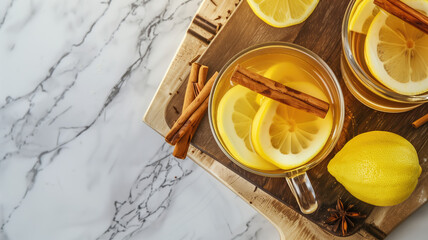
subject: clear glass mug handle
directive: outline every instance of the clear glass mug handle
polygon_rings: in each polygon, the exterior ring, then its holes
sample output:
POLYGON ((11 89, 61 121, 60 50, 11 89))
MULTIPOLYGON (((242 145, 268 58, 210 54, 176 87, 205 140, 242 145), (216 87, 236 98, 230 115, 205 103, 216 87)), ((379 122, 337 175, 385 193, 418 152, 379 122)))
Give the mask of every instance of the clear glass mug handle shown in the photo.
POLYGON ((304 173, 290 178, 286 178, 288 184, 293 194, 294 195, 302 213, 307 214, 313 213, 318 207, 318 202, 317 204, 316 196, 311 183, 306 173, 304 173))

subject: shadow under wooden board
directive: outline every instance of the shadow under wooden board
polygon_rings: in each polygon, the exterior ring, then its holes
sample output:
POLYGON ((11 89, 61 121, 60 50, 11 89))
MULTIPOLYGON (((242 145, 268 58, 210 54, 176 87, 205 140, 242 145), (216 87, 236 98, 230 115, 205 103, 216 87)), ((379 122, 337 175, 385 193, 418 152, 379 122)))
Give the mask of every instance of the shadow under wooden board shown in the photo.
MULTIPOLYGON (((342 19, 349 1, 337 0, 321 0, 314 12, 304 23, 291 27, 279 29, 271 27, 260 20, 253 14, 246 1, 242 1, 229 20, 197 62, 210 67, 209 76, 220 70, 227 61, 237 53, 246 48, 256 44, 272 41, 292 42, 307 48, 319 55, 332 69, 338 78, 344 94, 346 109, 346 116, 343 130, 337 145, 327 159, 308 172, 315 190, 320 206, 315 213, 303 216, 334 235, 340 236, 340 232, 334 233, 330 225, 324 224, 329 215, 328 208, 334 208, 337 199, 341 198, 345 205, 355 204, 355 209, 368 217, 375 207, 360 201, 347 192, 327 171, 326 167, 330 159, 353 137, 361 133, 373 130, 383 130, 396 133, 408 139, 415 147, 421 160, 428 159, 428 124, 417 129, 413 129, 410 123, 417 118, 428 112, 428 103, 407 113, 391 114, 375 111, 365 106, 356 100, 347 89, 342 79, 340 69, 341 45, 340 33, 342 19)), ((247 172, 233 163, 224 155, 215 142, 210 129, 206 115, 192 141, 194 146, 235 172, 289 207, 300 213, 296 202, 284 179, 263 177, 247 172)), ((393 227, 409 215, 398 215, 396 220, 392 221, 393 226, 389 226, 388 230, 380 229, 365 218, 355 222, 355 226, 350 230, 349 236, 363 229, 377 238, 381 239, 385 237, 393 227)), ((185 92, 186 84, 182 84, 166 107, 165 120, 170 127, 179 116, 185 92)), ((403 203, 415 210, 426 202, 426 199, 412 199, 403 203)), ((422 164, 423 171, 419 181, 419 185, 428 183, 427 176, 428 164, 425 160, 422 164)), ((418 188, 413 194, 427 189, 418 188)))

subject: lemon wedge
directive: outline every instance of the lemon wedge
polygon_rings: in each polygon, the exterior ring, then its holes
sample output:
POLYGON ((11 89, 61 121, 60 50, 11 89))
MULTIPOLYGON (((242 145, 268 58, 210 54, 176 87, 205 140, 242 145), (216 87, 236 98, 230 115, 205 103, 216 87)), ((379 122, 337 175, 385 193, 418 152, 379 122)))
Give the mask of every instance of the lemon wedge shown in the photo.
MULTIPOLYGON (((423 93, 428 91, 428 35, 409 24, 398 18, 382 11, 374 19, 369 29, 365 42, 365 48, 364 53, 368 68, 375 78, 387 87, 396 92, 406 95, 414 95, 423 93)), ((405 3, 412 7, 425 13, 428 13, 428 1, 424 0, 408 0, 405 3)))
POLYGON ((248 4, 256 15, 262 20, 268 24, 274 27, 285 27, 301 23, 308 18, 318 4, 319 0, 253 0, 247 0, 248 4))
MULTIPOLYGON (((253 146, 257 153, 264 159, 269 161, 282 169, 289 169, 297 167, 309 161, 322 149, 329 137, 332 127, 332 114, 330 110, 324 119, 319 118, 314 115, 267 98, 260 107, 255 116, 253 121, 251 135, 253 146)), ((285 85, 304 92, 328 102, 327 98, 321 90, 313 84, 308 82, 292 82, 285 85)))
POLYGON ((369 28, 375 16, 379 13, 380 9, 380 8, 373 3, 373 0, 363 0, 355 3, 353 7, 349 24, 349 29, 352 31, 364 34, 367 34, 369 28))
POLYGON ((253 119, 260 106, 256 102, 256 93, 242 86, 238 85, 228 90, 221 100, 219 104, 217 116, 217 125, 219 135, 230 154, 237 160, 244 165, 251 168, 259 170, 277 170, 277 167, 260 157, 253 149, 250 140, 250 133, 253 119))

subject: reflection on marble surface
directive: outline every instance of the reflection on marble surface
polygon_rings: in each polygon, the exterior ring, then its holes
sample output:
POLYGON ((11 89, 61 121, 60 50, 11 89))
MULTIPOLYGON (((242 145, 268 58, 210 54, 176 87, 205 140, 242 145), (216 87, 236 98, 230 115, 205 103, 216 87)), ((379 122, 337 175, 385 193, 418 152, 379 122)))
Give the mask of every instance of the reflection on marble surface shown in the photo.
POLYGON ((172 148, 163 143, 163 139, 142 123, 141 119, 201 0, 82 1, 0 0, 0 239, 264 239, 278 237, 272 225, 239 198, 188 159, 181 161, 170 156, 172 148))
POLYGON ((0 0, 0 239, 250 239, 278 239, 278 234, 272 225, 237 196, 188 159, 183 161, 171 157, 172 148, 163 143, 163 139, 140 121, 172 58, 201 0, 162 0, 82 1, 0 0))

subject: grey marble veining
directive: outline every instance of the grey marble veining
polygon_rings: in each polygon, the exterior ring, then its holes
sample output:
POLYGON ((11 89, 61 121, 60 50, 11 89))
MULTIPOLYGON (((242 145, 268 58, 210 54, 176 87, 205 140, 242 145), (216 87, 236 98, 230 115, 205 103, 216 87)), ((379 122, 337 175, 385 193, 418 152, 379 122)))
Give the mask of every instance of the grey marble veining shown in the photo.
POLYGON ((12 0, 0 2, 0 239, 176 239, 226 239, 251 233, 277 235, 270 224, 242 201, 189 160, 178 160, 171 156, 171 147, 163 143, 163 139, 142 123, 141 119, 200 1, 153 0, 137 1, 71 1, 12 0))
POLYGON ((110 226, 99 239, 127 239, 132 236, 137 232, 152 224, 168 209, 173 191, 175 185, 179 183, 181 179, 191 174, 192 170, 184 168, 182 165, 189 162, 183 162, 170 156, 172 153, 171 148, 164 143, 152 159, 147 162, 142 171, 132 185, 127 199, 122 202, 115 202, 115 213, 110 226))
POLYGON ((0 240, 13 239, 249 239, 279 239, 273 226, 238 197, 190 160, 178 160, 171 156, 172 148, 158 135, 140 121, 172 58, 201 0, 139 0, 106 1, 0 0, 0 240))

